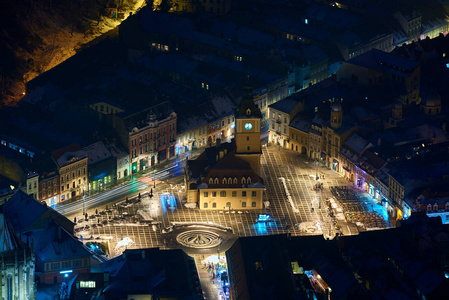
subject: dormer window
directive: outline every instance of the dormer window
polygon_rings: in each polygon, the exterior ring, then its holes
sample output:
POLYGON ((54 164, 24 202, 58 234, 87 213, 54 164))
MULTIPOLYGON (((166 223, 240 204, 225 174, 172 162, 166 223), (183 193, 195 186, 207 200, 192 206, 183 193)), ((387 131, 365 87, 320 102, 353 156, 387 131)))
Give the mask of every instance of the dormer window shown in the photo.
POLYGON ((242 184, 246 184, 246 180, 243 176, 242 180, 242 184))
POLYGON ((209 180, 209 184, 213 184, 213 179, 211 177, 209 180))
POLYGON ((237 178, 234 178, 233 183, 236 184, 238 183, 237 178))
POLYGON ((247 179, 247 184, 251 184, 251 179, 249 176, 247 179))
POLYGON ((227 184, 227 179, 225 178, 223 178, 223 184, 227 184))
POLYGON ((215 178, 215 179, 214 183, 217 184, 219 184, 219 182, 218 178, 215 178))
POLYGON ((246 115, 249 115, 247 116, 251 115, 251 110, 248 108, 246 111, 246 115))

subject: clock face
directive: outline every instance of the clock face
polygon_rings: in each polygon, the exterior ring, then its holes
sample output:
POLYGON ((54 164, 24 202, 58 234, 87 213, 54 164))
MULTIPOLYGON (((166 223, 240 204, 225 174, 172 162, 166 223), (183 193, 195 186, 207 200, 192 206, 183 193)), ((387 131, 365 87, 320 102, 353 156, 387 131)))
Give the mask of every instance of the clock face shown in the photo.
POLYGON ((248 130, 252 129, 252 124, 250 123, 246 123, 245 125, 245 129, 248 130))

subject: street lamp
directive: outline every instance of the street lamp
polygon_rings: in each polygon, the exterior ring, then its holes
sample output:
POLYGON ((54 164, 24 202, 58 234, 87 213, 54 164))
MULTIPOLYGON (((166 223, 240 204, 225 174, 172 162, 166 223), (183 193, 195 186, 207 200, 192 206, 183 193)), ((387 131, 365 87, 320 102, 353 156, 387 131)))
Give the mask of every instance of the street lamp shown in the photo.
POLYGON ((87 187, 83 186, 83 215, 85 215, 85 194, 86 188, 87 187))
POLYGON ((154 186, 152 187, 156 188, 155 179, 155 166, 154 168, 153 176, 153 180, 154 186))

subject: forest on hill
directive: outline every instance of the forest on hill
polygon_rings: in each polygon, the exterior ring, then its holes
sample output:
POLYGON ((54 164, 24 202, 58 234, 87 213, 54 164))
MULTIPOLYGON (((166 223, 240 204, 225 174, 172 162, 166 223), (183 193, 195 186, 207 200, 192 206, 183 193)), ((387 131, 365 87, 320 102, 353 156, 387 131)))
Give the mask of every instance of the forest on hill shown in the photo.
POLYGON ((115 13, 119 12, 122 17, 140 8, 145 2, 141 0, 14 0, 4 1, 0 10, 0 107, 13 106, 17 104, 26 92, 24 84, 72 56, 86 44, 119 25, 121 20, 116 15, 110 16, 111 8, 115 8, 115 13))

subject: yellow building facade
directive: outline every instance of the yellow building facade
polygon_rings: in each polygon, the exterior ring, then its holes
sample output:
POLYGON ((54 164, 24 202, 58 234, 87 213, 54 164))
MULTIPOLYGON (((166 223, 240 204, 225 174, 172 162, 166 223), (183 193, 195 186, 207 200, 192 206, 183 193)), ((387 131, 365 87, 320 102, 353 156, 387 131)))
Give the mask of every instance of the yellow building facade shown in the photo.
POLYGON ((52 157, 56 161, 59 171, 59 182, 60 194, 59 201, 62 202, 76 197, 83 196, 88 190, 89 185, 88 180, 88 157, 85 151, 81 149, 79 145, 74 144, 57 150, 52 153, 52 157))

